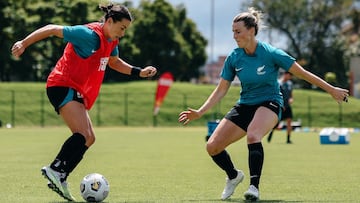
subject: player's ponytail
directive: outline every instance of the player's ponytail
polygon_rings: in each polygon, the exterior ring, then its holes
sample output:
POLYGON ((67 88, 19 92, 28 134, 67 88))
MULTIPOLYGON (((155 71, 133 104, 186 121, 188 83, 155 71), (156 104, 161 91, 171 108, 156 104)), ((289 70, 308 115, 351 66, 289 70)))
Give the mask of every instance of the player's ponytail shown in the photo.
POLYGON ((246 28, 250 29, 250 28, 254 27, 255 31, 255 36, 256 36, 259 30, 263 27, 262 22, 263 15, 261 11, 256 10, 254 7, 250 7, 247 12, 245 12, 241 13, 236 16, 235 17, 233 21, 234 23, 237 22, 243 21, 246 28))
POLYGON ((99 5, 99 7, 102 11, 106 13, 106 14, 109 13, 109 12, 112 8, 114 5, 112 4, 110 4, 106 6, 102 5, 99 5))
POLYGON ((112 18, 114 22, 120 21, 125 18, 126 19, 130 21, 133 21, 132 16, 130 12, 127 7, 120 5, 116 4, 111 4, 107 5, 99 5, 99 7, 105 14, 101 20, 101 21, 105 21, 109 18, 112 18))

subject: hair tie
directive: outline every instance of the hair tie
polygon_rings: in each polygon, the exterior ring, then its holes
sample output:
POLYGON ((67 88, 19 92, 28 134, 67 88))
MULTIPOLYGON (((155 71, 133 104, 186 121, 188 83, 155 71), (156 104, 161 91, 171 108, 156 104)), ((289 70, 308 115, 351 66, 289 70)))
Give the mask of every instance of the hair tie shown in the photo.
POLYGON ((115 5, 111 4, 107 6, 107 13, 109 13, 113 7, 115 5))

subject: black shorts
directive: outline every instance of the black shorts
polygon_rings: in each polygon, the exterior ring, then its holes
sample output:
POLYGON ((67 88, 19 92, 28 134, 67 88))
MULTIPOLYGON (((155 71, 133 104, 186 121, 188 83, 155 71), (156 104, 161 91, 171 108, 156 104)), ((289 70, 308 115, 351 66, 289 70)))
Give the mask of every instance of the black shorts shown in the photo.
POLYGON ((47 90, 47 95, 50 102, 54 108, 57 113, 59 114, 59 109, 66 104, 71 101, 76 101, 80 103, 84 104, 83 98, 81 94, 76 91, 75 89, 68 87, 59 87, 55 86, 53 87, 47 87, 46 92, 47 90))
POLYGON ((252 120, 257 109, 261 106, 265 107, 271 110, 277 115, 278 115, 278 118, 281 118, 282 109, 278 103, 270 101, 269 101, 256 105, 250 105, 238 104, 233 107, 225 116, 225 118, 231 121, 238 126, 244 130, 247 131, 248 126, 252 120))
POLYGON ((281 119, 282 120, 284 120, 288 118, 292 119, 293 117, 292 110, 291 106, 287 107, 286 107, 282 114, 281 119))

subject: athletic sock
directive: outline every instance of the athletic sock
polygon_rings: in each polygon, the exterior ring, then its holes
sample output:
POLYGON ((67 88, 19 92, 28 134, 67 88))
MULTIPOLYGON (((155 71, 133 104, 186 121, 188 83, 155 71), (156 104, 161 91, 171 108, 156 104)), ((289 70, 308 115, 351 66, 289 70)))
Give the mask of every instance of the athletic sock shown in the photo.
POLYGON ((87 146, 85 146, 85 141, 86 143, 85 137, 79 133, 75 133, 67 139, 62 146, 54 161, 50 164, 50 168, 51 168, 56 171, 63 173, 65 173, 67 177, 69 173, 73 170, 80 161, 82 159, 83 155, 87 149, 87 146))
POLYGON ((81 146, 79 146, 79 149, 75 152, 71 158, 71 159, 65 168, 65 169, 69 175, 70 172, 71 173, 80 162, 82 160, 83 156, 87 150, 88 148, 85 144, 85 143, 81 146))
POLYGON ((226 150, 225 150, 214 156, 211 156, 213 160, 219 167, 225 171, 229 179, 235 179, 238 174, 238 173, 233 164, 229 155, 226 150))
POLYGON ((269 134, 267 140, 269 143, 271 141, 273 134, 274 131, 272 130, 269 134))
POLYGON ((288 133, 287 138, 287 142, 290 142, 290 135, 288 133))
POLYGON ((248 163, 249 161, 250 179, 250 184, 255 186, 257 189, 259 186, 259 185, 262 169, 264 158, 264 153, 262 144, 261 142, 259 143, 248 144, 249 154, 248 163))

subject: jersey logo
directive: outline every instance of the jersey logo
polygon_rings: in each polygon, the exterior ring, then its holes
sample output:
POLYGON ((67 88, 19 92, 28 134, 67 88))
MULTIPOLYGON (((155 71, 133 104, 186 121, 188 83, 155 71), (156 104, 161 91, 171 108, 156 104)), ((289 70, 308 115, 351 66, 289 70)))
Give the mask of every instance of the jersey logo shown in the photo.
POLYGON ((267 72, 265 70, 264 72, 265 65, 258 67, 257 70, 257 75, 263 75, 267 72))
POLYGON ((277 109, 279 107, 277 105, 271 102, 270 101, 269 105, 277 109))
POLYGON ((99 71, 105 71, 106 67, 108 63, 109 57, 105 57, 100 59, 100 64, 98 70, 99 71))
POLYGON ((77 93, 77 98, 83 98, 82 93, 81 95, 78 91, 77 93))
POLYGON ((237 72, 239 72, 244 69, 242 68, 235 68, 236 73, 237 72))

